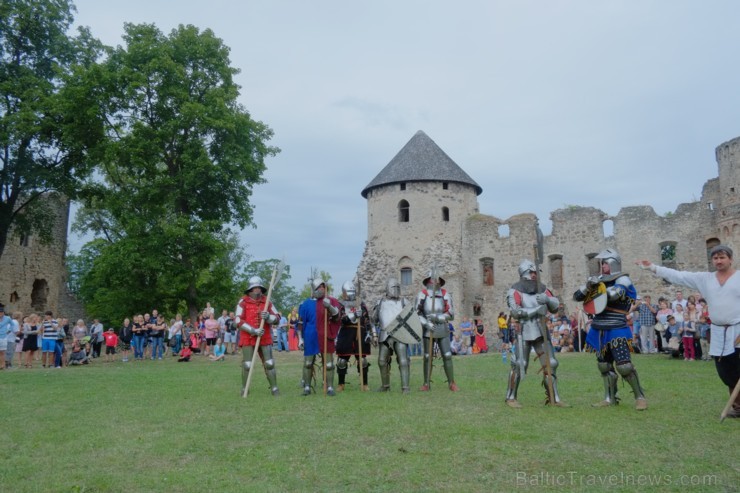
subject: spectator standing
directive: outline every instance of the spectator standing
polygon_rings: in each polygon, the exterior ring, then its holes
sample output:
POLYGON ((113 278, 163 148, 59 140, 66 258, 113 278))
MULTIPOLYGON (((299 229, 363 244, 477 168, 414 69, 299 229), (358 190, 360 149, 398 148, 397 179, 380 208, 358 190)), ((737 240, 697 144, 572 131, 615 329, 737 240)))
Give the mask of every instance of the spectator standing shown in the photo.
POLYGON ((53 313, 50 311, 46 311, 45 313, 41 331, 42 335, 42 367, 52 367, 57 345, 58 329, 59 329, 57 320, 53 319, 53 313))
POLYGON ((182 315, 178 313, 172 321, 169 329, 169 333, 171 352, 172 356, 178 356, 180 352, 182 347, 183 335, 183 329, 184 325, 182 319, 182 315))
POLYGON ((659 309, 656 315, 657 322, 661 324, 663 330, 661 331, 656 330, 657 333, 656 338, 657 351, 663 352, 663 345, 667 346, 668 338, 667 325, 668 327, 667 317, 673 314, 673 310, 668 307, 668 301, 661 297, 658 302, 659 309))
POLYGON ((28 368, 32 368, 35 354, 39 350, 38 341, 39 328, 38 325, 38 316, 32 312, 25 320, 22 326, 23 340, 22 348, 26 358, 25 367, 28 368))
POLYGON ((293 307, 293 308, 288 318, 289 329, 288 340, 288 347, 289 351, 298 351, 298 345, 297 326, 299 322, 297 307, 293 307))
POLYGON ((288 335, 288 319, 281 314, 280 320, 277 328, 278 350, 279 352, 283 351, 289 352, 288 335))
POLYGON ((223 342, 227 342, 225 340, 226 324, 226 320, 228 320, 228 310, 222 310, 222 314, 217 320, 219 324, 219 332, 217 337, 221 338, 223 342))
POLYGON ((683 297, 683 294, 681 290, 676 291, 676 299, 671 302, 671 308, 674 312, 678 311, 676 309, 678 305, 681 305, 681 309, 684 310, 688 307, 687 306, 688 300, 683 297))
POLYGON ((476 334, 475 339, 475 348, 477 348, 479 353, 487 353, 489 349, 486 338, 485 332, 485 328, 482 320, 479 319, 474 321, 474 325, 476 334))
MULTIPOLYGON (((21 339, 19 339, 20 335, 21 320, 22 314, 21 312, 14 312, 12 318, 12 325, 11 334, 8 335, 8 339, 6 353, 5 367, 12 369, 13 367, 13 361, 16 351, 19 355, 21 354, 22 346, 21 339)), ((19 367, 21 364, 20 357, 19 358, 19 367)))
POLYGON ((104 334, 104 338, 106 349, 106 361, 111 362, 115 361, 116 346, 118 345, 118 337, 111 326, 104 334))
POLYGON ((128 362, 128 357, 133 337, 133 325, 129 318, 125 318, 122 326, 120 331, 120 335, 122 355, 122 362, 128 362))
POLYGON ((6 367, 6 360, 7 342, 9 337, 13 336, 13 322, 11 317, 5 314, 5 309, 3 305, 0 305, 0 370, 4 370, 6 367))
POLYGON ((498 327, 500 334, 499 334, 502 339, 503 343, 508 344, 511 342, 510 331, 509 326, 509 322, 504 312, 503 311, 499 313, 497 321, 498 327))
POLYGON ((685 320, 682 328, 680 331, 682 338, 684 353, 684 360, 689 361, 695 361, 694 335, 696 329, 695 328, 695 323, 689 320, 685 320))
POLYGON ((164 317, 157 315, 157 318, 154 317, 155 310, 150 320, 151 329, 150 334, 150 339, 152 344, 151 355, 152 360, 156 359, 161 360, 163 359, 164 346, 163 342, 165 333, 167 329, 167 325, 164 317))
POLYGON ((142 314, 136 314, 134 318, 133 326, 132 330, 133 334, 132 340, 134 349, 134 360, 144 360, 144 344, 146 337, 146 329, 144 326, 144 320, 142 314))
POLYGON ((102 322, 101 324, 98 318, 94 318, 90 331, 92 347, 92 358, 97 358, 100 356, 103 342, 104 342, 104 328, 102 322))
POLYGON ((658 306, 651 303, 651 295, 645 295, 633 308, 633 312, 637 312, 637 316, 640 326, 640 345, 642 354, 649 354, 657 352, 653 340, 655 331, 656 319, 656 315, 658 312, 658 306))
POLYGON ((460 330, 462 347, 461 351, 465 354, 470 354, 472 351, 472 343, 471 339, 473 331, 472 323, 470 321, 468 317, 464 317, 460 325, 460 330))
POLYGON ((205 332, 206 346, 205 351, 205 355, 208 356, 210 352, 210 350, 216 343, 219 327, 219 322, 215 318, 213 312, 206 316, 209 317, 204 321, 205 332))

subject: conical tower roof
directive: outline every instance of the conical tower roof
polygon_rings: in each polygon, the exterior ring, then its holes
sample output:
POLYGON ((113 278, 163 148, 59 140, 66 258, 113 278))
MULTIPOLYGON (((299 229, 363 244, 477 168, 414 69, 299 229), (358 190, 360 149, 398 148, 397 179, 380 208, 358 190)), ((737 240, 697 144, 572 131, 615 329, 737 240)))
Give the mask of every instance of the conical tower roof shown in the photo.
POLYGON ((455 182, 464 184, 474 187, 478 196, 482 193, 482 188, 461 168, 430 138, 420 129, 397 154, 363 190, 361 194, 365 199, 372 188, 398 183, 427 181, 442 182, 455 182))

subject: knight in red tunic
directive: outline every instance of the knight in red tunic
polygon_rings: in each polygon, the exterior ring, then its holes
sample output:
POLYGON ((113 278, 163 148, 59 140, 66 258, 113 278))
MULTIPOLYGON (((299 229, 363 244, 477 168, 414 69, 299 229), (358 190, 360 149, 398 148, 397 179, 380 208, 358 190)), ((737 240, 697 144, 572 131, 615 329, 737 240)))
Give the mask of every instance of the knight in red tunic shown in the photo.
POLYGON ((272 337, 271 325, 280 321, 280 315, 271 302, 267 303, 265 295, 267 291, 261 278, 255 275, 249 279, 249 286, 244 295, 240 300, 236 308, 235 323, 239 330, 239 346, 242 350, 242 391, 246 385, 257 341, 259 338, 259 346, 258 350, 272 394, 276 396, 280 394, 277 385, 275 364, 272 353, 273 342, 272 337))

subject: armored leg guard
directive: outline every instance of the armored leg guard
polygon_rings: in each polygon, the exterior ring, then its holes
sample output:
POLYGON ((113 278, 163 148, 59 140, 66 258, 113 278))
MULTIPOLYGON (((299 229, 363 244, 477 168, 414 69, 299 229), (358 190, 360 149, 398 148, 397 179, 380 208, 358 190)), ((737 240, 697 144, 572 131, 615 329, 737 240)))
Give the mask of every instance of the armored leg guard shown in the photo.
POLYGON ((272 346, 261 346, 260 350, 264 363, 265 374, 270 385, 270 389, 273 395, 278 395, 279 393, 277 383, 275 363, 274 359, 272 355, 272 346))
POLYGON ((628 382, 631 387, 636 400, 636 409, 641 410, 647 409, 647 402, 643 390, 640 385, 638 375, 631 361, 616 364, 617 372, 622 376, 624 380, 628 382))
POLYGON ((405 344, 397 343, 396 348, 397 362, 399 366, 402 389, 402 393, 410 393, 410 364, 407 352, 407 348, 405 344))
POLYGON ((254 353, 254 346, 242 346, 242 391, 246 385, 247 380, 251 365, 252 360, 254 353))
POLYGON ((311 381, 312 383, 314 364, 315 356, 304 356, 304 364, 302 372, 303 380, 303 395, 310 395, 311 391, 311 381))
POLYGON ((336 394, 333 387, 334 381, 335 364, 334 363, 332 354, 324 354, 326 369, 326 389, 327 395, 332 396, 336 394))
POLYGON ((606 407, 618 404, 617 389, 617 375, 614 370, 612 362, 599 361, 598 364, 599 371, 601 372, 603 380, 605 393, 604 400, 594 405, 594 407, 606 407))
POLYGON ((521 379, 519 371, 519 367, 512 361, 512 367, 509 374, 507 391, 506 396, 506 400, 507 404, 511 407, 521 407, 521 404, 518 403, 517 398, 518 389, 521 379))
POLYGON ((348 360, 340 356, 337 361, 337 366, 338 382, 339 386, 343 386, 345 383, 348 365, 348 360))
POLYGON ((370 364, 367 359, 367 358, 363 356, 361 363, 362 378, 363 390, 367 390, 368 380, 368 372, 370 364))
POLYGON ((381 387, 377 390, 382 391, 386 391, 390 389, 390 357, 391 357, 389 348, 384 343, 379 346, 378 364, 380 373, 381 381, 381 387))
POLYGON ((430 338, 424 336, 423 341, 423 345, 422 349, 423 353, 423 373, 424 385, 422 386, 422 390, 430 390, 430 358, 433 356, 430 353, 430 338))

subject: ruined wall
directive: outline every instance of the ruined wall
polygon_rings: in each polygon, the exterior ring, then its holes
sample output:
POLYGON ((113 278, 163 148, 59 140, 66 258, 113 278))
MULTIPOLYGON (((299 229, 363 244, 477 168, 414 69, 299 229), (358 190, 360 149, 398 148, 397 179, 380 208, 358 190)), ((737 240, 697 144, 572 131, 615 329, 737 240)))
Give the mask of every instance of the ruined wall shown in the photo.
POLYGON ((69 201, 64 201, 54 206, 57 212, 54 219, 49 226, 52 230, 53 240, 49 245, 42 244, 39 238, 33 235, 23 239, 11 233, 0 263, 0 302, 4 304, 7 312, 20 311, 25 315, 32 312, 39 313, 50 310, 58 317, 77 318, 82 316, 83 312, 79 304, 68 293, 66 287, 66 276, 65 257, 67 245, 67 234, 69 211, 69 201))
MULTIPOLYGON (((592 257, 605 248, 616 248, 622 257, 623 271, 629 273, 640 295, 650 294, 655 301, 661 296, 673 298, 677 289, 636 266, 635 261, 645 258, 655 263, 692 271, 706 270, 711 267, 707 254, 708 247, 717 242, 728 244, 740 254, 740 137, 717 147, 718 178, 705 182, 700 201, 679 204, 674 212, 659 217, 650 205, 623 207, 615 217, 593 207, 569 207, 551 212, 552 232, 544 238, 544 260, 542 266, 542 279, 563 302, 569 313, 577 306, 571 299, 572 295, 598 267, 592 257), (660 249, 667 245, 675 246, 675 258, 664 263, 660 249), (613 233, 608 236, 604 234, 604 221, 612 221, 613 233)), ((527 213, 519 214, 505 220, 478 212, 469 200, 467 187, 453 190, 463 192, 462 211, 467 207, 470 213, 444 224, 430 216, 417 217, 412 209, 411 222, 399 227, 396 205, 399 198, 394 187, 374 191, 376 201, 368 200, 369 239, 358 272, 359 279, 370 286, 369 295, 375 299, 382 295, 385 281, 389 275, 399 276, 400 267, 414 266, 414 284, 403 293, 410 298, 418 291, 420 279, 416 275, 436 260, 455 299, 458 323, 463 316, 474 317, 474 306, 481 305, 481 317, 488 328, 489 343, 495 340, 497 314, 506 310, 505 294, 518 277, 517 266, 523 258, 533 259, 537 216, 527 213), (487 262, 493 266, 492 278, 487 278, 483 268, 487 262), (501 237, 499 230, 504 225, 509 226, 509 234, 501 237)), ((428 183, 407 185, 420 187, 411 206, 421 197, 432 198, 426 201, 420 200, 418 209, 438 210, 442 205, 428 183)))

